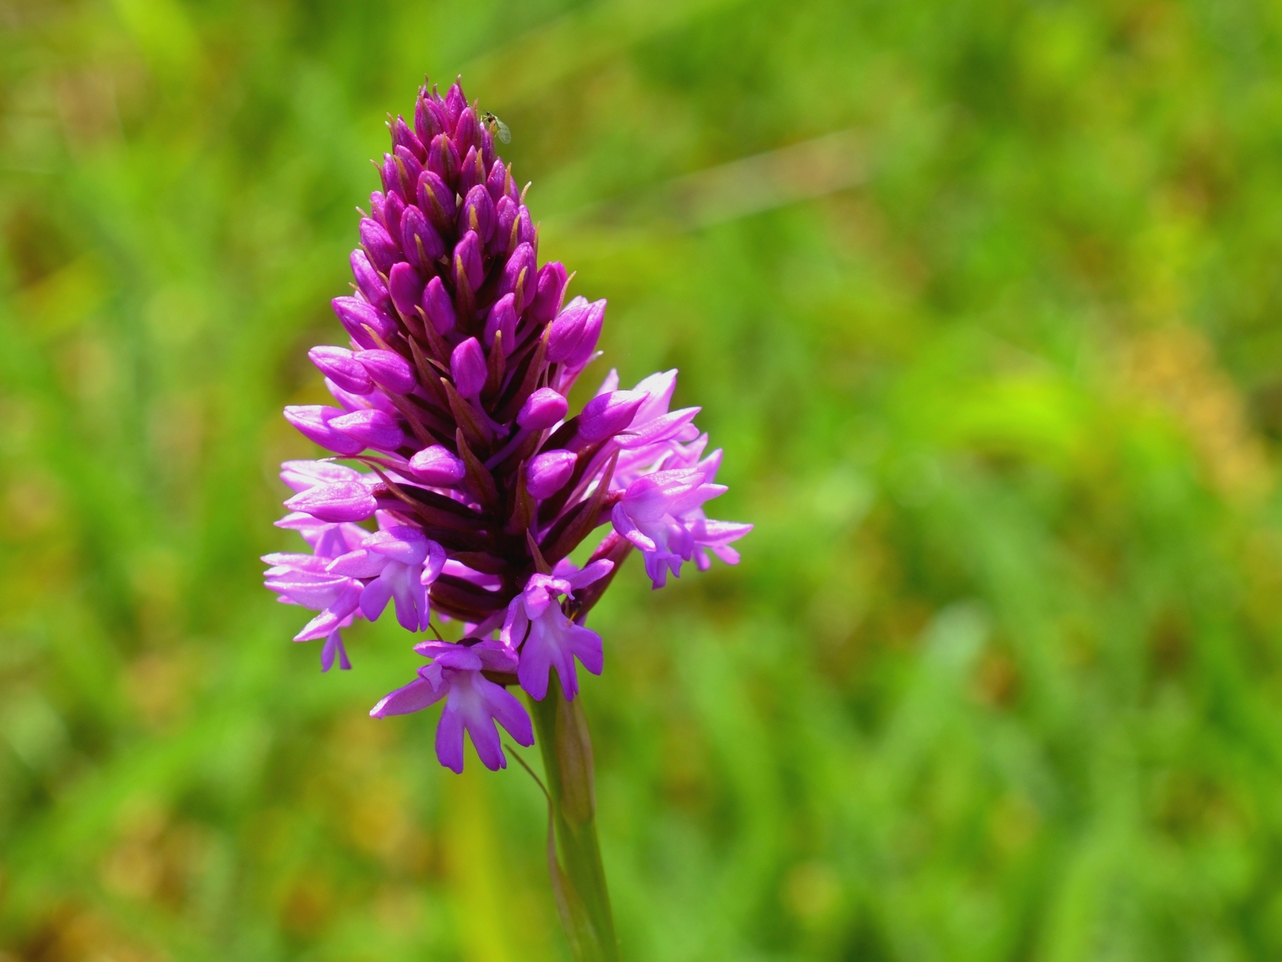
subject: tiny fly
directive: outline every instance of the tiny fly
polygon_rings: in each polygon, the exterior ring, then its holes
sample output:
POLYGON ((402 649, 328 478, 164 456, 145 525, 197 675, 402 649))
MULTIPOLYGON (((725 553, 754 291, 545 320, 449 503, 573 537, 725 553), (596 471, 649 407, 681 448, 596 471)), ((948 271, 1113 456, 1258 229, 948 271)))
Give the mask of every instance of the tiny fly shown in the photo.
POLYGON ((507 125, 502 121, 493 113, 489 111, 484 111, 481 116, 482 123, 486 125, 502 144, 509 144, 511 140, 511 132, 507 125))

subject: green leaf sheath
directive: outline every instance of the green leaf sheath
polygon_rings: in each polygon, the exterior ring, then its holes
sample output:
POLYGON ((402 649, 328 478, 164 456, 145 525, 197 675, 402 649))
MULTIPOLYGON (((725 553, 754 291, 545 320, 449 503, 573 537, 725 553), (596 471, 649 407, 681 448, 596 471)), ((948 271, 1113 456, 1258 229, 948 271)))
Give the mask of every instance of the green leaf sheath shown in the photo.
POLYGON ((593 754, 586 720, 579 700, 567 701, 554 674, 546 697, 541 701, 530 700, 537 738, 542 754, 552 808, 559 867, 549 853, 550 868, 559 910, 576 962, 609 962, 620 958, 596 830, 593 754))

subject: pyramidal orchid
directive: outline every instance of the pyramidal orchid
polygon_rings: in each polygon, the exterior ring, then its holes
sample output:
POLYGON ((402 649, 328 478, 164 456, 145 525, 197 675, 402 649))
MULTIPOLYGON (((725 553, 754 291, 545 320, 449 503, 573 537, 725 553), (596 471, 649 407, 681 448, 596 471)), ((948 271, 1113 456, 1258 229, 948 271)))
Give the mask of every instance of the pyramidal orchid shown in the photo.
MULTIPOLYGON (((715 481, 721 456, 693 423, 699 408, 671 409, 677 371, 656 373, 625 390, 613 370, 582 409, 572 413, 566 398, 597 352, 607 302, 566 297, 570 277, 560 262, 538 263, 538 233, 512 171, 495 152, 496 120, 468 103, 457 82, 444 96, 423 86, 409 123, 402 116, 389 123, 392 144, 378 166, 382 189, 373 193, 351 259, 354 291, 331 302, 347 344, 312 348, 308 356, 323 375, 334 403, 287 407, 286 420, 334 457, 284 463, 281 478, 294 492, 278 525, 298 532, 310 551, 267 555, 266 585, 283 601, 316 612, 294 640, 323 640, 322 669, 352 666, 341 633, 358 619, 376 620, 388 611, 415 637, 414 651, 427 661, 405 685, 380 700, 370 713, 378 719, 444 703, 435 741, 441 764, 461 772, 465 732, 490 770, 508 764, 496 724, 519 745, 532 745, 537 726, 564 855, 575 876, 575 838, 592 819, 577 796, 590 791, 591 751, 578 705, 579 669, 598 675, 603 667, 602 639, 583 623, 628 554, 638 550, 656 589, 690 563, 705 570, 713 556, 733 565, 739 558, 731 545, 752 526, 707 519, 704 506, 727 489, 715 481), (463 623, 462 641, 451 643, 422 636, 434 615, 463 623), (570 553, 605 524, 610 527, 581 570, 569 560, 570 553), (519 687, 530 698, 536 725, 513 692, 519 687)), ((605 937, 591 877, 557 889, 562 910, 589 920, 571 943, 605 937)), ((593 828, 587 851, 587 876, 601 871, 593 828)))

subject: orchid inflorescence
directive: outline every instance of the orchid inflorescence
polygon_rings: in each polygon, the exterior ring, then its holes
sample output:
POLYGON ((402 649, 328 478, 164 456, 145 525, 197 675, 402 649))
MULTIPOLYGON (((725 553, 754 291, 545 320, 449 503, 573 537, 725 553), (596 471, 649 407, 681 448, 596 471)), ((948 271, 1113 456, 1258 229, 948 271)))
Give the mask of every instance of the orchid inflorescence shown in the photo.
POLYGON ((304 436, 365 471, 329 460, 285 462, 280 476, 295 493, 279 526, 298 531, 312 552, 267 554, 266 583, 283 601, 319 612, 294 640, 323 640, 322 669, 351 667, 340 632, 360 617, 376 621, 391 602, 400 625, 413 633, 433 629, 431 613, 464 623, 463 641, 424 640, 414 650, 432 661, 373 708, 373 717, 413 712, 445 699, 435 744, 441 764, 461 772, 465 730, 487 768, 506 767, 496 721, 522 746, 534 743, 530 717, 507 686, 518 685, 534 700, 547 697, 552 668, 567 699, 578 692, 575 660, 594 675, 603 670, 602 640, 582 622, 629 552, 638 549, 656 589, 690 561, 705 570, 712 554, 731 565, 739 559, 731 544, 752 526, 707 519, 702 505, 727 490, 714 482, 721 456, 693 424, 698 407, 669 411, 677 371, 657 373, 622 391, 614 370, 577 415, 570 417, 566 397, 596 352, 606 304, 577 297, 563 304, 570 277, 558 261, 537 265, 538 234, 511 171, 494 152, 491 118, 470 106, 457 82, 444 96, 423 86, 416 100, 412 127, 401 117, 389 122, 393 146, 379 167, 383 186, 360 223, 360 245, 351 255, 355 292, 332 301, 350 347, 315 347, 309 352, 336 404, 286 407, 285 416, 304 436), (600 525, 612 527, 580 570, 567 556, 600 525))

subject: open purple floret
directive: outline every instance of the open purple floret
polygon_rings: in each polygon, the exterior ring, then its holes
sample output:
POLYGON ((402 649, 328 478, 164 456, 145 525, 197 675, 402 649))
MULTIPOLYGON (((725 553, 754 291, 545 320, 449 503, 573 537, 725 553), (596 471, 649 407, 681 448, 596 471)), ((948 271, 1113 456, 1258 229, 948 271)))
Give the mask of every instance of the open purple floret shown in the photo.
POLYGON ((752 526, 709 520, 703 505, 727 490, 714 482, 721 451, 704 454, 708 440, 693 424, 698 407, 669 411, 677 372, 657 373, 622 391, 612 370, 592 400, 571 417, 566 398, 584 368, 596 358, 606 301, 564 300, 569 278, 561 263, 537 263, 537 232, 510 170, 495 153, 491 132, 455 83, 445 96, 420 88, 411 125, 401 118, 390 124, 393 148, 379 166, 383 189, 374 193, 351 258, 355 293, 332 301, 349 346, 319 346, 309 352, 336 403, 286 407, 285 416, 305 437, 359 468, 328 461, 286 461, 281 476, 294 492, 279 526, 299 531, 311 552, 267 554, 266 583, 283 601, 318 612, 294 640, 325 639, 321 668, 351 668, 340 632, 358 618, 375 620, 390 608, 401 626, 414 633, 429 629, 432 612, 465 624, 462 642, 422 641, 414 649, 430 660, 406 686, 384 697, 371 713, 377 717, 414 711, 445 700, 435 746, 442 765, 461 772, 465 731, 488 768, 506 767, 496 722, 523 746, 534 742, 530 718, 507 686, 518 685, 533 699, 546 697, 553 671, 568 699, 578 692, 577 664, 598 675, 603 667, 601 638, 581 623, 628 553, 639 550, 656 589, 690 561, 706 570, 712 554, 733 565, 739 557, 730 545, 752 526), (606 523, 612 527, 581 571, 567 559, 571 551, 606 523))

